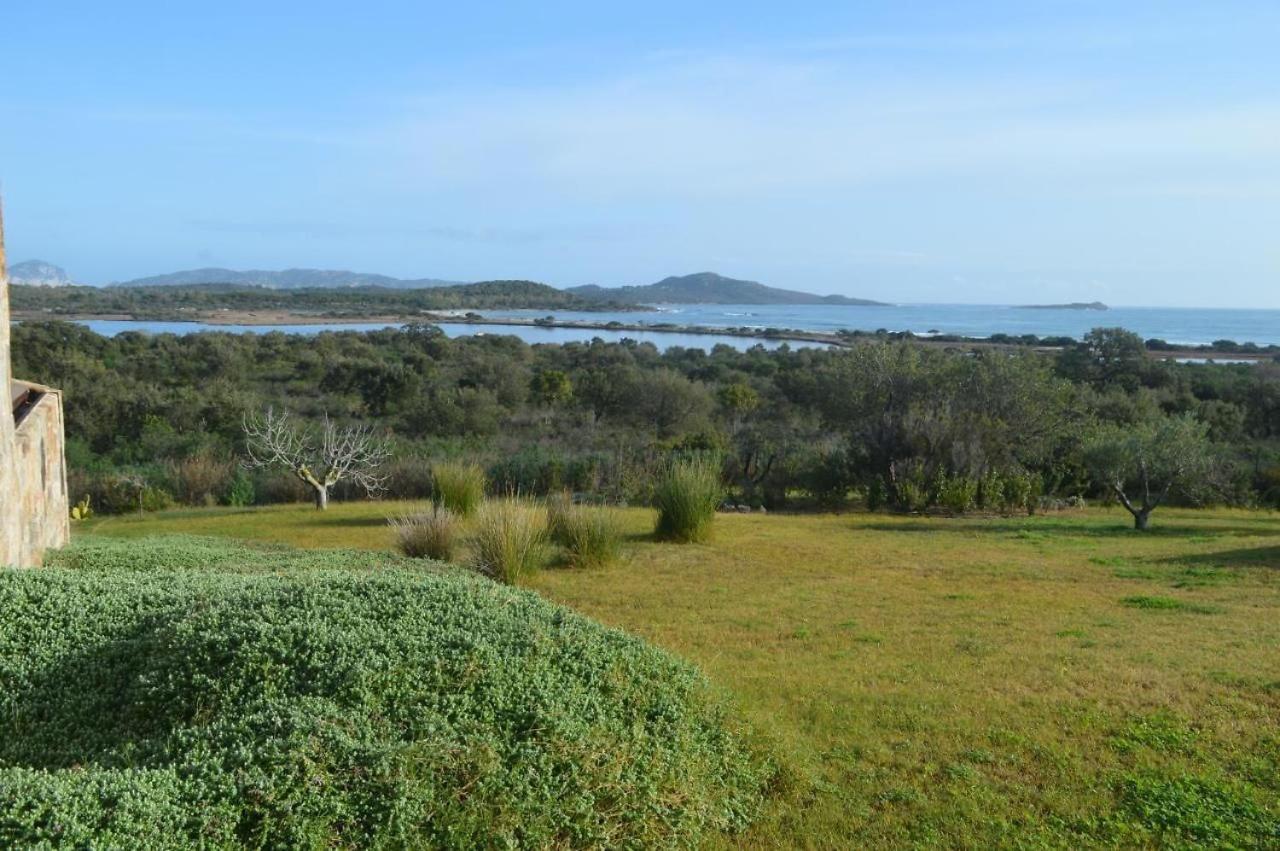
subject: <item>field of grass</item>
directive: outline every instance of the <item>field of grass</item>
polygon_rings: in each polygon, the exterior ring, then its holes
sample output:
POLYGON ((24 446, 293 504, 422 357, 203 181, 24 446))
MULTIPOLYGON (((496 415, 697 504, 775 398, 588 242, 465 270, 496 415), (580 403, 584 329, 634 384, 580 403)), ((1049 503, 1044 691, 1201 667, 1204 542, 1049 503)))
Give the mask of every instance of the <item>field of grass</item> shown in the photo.
MULTIPOLYGON (((528 586, 610 625, 621 626, 697 663, 725 690, 780 757, 784 777, 764 818, 736 843, 742 847, 1031 847, 1227 845, 1280 848, 1280 517, 1273 513, 1160 510, 1147 534, 1132 532, 1126 514, 1098 510, 1045 518, 937 519, 864 514, 805 516, 726 515, 717 518, 711 542, 690 546, 652 541, 652 511, 625 511, 628 537, 620 563, 597 570, 546 569, 531 576, 528 586)), ((406 506, 368 503, 335 506, 324 515, 303 507, 180 511, 143 518, 106 518, 79 525, 76 534, 128 536, 177 531, 323 547, 389 548, 392 539, 383 519, 406 506)))

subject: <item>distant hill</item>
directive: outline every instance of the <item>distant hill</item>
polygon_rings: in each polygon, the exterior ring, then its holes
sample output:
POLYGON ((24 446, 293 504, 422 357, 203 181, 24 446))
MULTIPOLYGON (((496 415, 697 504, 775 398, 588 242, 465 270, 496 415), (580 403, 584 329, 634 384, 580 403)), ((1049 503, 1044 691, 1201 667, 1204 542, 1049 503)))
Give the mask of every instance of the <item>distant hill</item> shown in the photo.
POLYGON ((669 277, 650 285, 607 288, 591 285, 569 288, 568 292, 587 298, 647 303, 722 304, 818 304, 883 306, 882 302, 836 295, 825 296, 772 287, 753 281, 728 278, 712 272, 703 272, 689 275, 669 277))
POLYGON ((215 267, 181 271, 115 283, 110 286, 132 287, 187 286, 210 284, 224 284, 283 289, 379 287, 390 289, 421 289, 456 285, 464 282, 435 279, 400 279, 384 275, 337 270, 306 269, 264 270, 249 270, 241 271, 215 267))
POLYGON ((34 286, 67 286, 73 283, 64 269, 56 265, 40 260, 28 260, 9 267, 8 272, 10 281, 15 284, 34 286))
POLYGON ((1098 301, 1092 302, 1077 302, 1058 304, 1034 305, 1025 305, 1019 306, 1023 309, 1050 310, 1080 310, 1105 311, 1109 309, 1107 305, 1098 301))

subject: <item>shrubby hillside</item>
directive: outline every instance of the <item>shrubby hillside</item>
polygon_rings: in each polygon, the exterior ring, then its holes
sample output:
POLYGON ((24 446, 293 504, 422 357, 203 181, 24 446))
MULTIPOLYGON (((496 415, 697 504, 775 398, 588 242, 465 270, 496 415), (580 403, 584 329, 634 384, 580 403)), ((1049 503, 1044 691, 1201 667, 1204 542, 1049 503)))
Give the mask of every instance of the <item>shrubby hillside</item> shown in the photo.
POLYGON ((331 848, 685 847, 711 832, 742 828, 756 810, 768 769, 742 745, 699 672, 659 650, 529 594, 448 570, 411 569, 391 557, 254 548, 195 539, 165 538, 77 546, 55 556, 49 570, 0 572, 0 847, 228 847, 331 848))

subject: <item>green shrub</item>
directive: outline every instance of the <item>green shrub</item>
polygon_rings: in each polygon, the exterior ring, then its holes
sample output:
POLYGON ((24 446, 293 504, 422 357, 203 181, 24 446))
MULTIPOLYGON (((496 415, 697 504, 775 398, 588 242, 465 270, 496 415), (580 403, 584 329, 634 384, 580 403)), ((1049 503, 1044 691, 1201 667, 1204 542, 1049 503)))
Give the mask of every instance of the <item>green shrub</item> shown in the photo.
POLYGON ((801 488, 821 506, 829 508, 837 507, 844 503, 852 484, 848 457, 843 450, 836 449, 814 453, 806 459, 797 476, 801 488))
POLYGON ((657 537, 678 542, 699 542, 709 537, 716 510, 724 498, 725 491, 721 482, 719 465, 706 457, 675 461, 667 466, 655 488, 654 503, 658 511, 656 530, 657 537))
POLYGON ((256 497, 256 488, 252 477, 242 469, 237 469, 230 482, 225 499, 227 505, 235 507, 246 507, 254 504, 256 497))
POLYGON ((382 472, 385 476, 383 496, 388 499, 415 500, 429 498, 433 491, 432 467, 425 459, 418 457, 398 457, 383 466, 382 472))
POLYGON ((978 488, 976 498, 978 506, 983 510, 994 511, 1002 510, 1006 504, 1005 493, 1005 479, 1000 473, 994 470, 989 470, 981 476, 978 482, 978 488))
POLYGON ((566 486, 567 464, 561 453, 536 445, 531 445, 504 457, 489 467, 488 478, 493 484, 495 493, 520 493, 528 495, 548 494, 566 486))
POLYGON ((457 516, 447 508, 436 506, 429 512, 406 513, 398 517, 389 518, 388 522, 392 529, 397 550, 405 556, 413 558, 426 558, 442 561, 452 561, 459 536, 459 524, 457 516))
POLYGON ((602 506, 573 505, 572 500, 548 499, 549 528, 552 539, 563 547, 567 563, 577 567, 597 567, 605 565, 617 560, 621 547, 621 520, 615 510, 602 506))
POLYGON ((171 508, 175 505, 175 501, 171 494, 161 488, 148 486, 142 490, 140 499, 142 510, 148 512, 162 511, 171 508))
POLYGON ((528 498, 511 497, 484 501, 477 514, 472 535, 472 567, 479 572, 505 584, 515 584, 523 575, 543 564, 547 536, 546 517, 541 507, 528 498))
POLYGON ((930 484, 924 463, 919 459, 912 459, 907 462, 894 465, 894 489, 898 508, 908 511, 917 512, 924 512, 933 503, 933 490, 930 484))
POLYGON ((979 487, 978 482, 971 478, 962 474, 939 474, 937 486, 937 500, 942 507, 956 514, 962 514, 968 512, 975 506, 979 487))
POLYGON ((169 462, 166 466, 166 483, 176 502, 184 505, 199 506, 217 504, 219 494, 227 490, 234 474, 238 471, 236 465, 230 460, 215 457, 207 452, 169 462))
POLYGON ((475 513, 484 500, 485 480, 484 472, 478 465, 466 463, 448 462, 435 465, 432 470, 433 484, 433 504, 450 510, 461 517, 468 517, 475 513))
POLYGON ((332 569, 354 555, 243 547, 196 539, 160 539, 73 546, 42 571, 0 571, 0 847, 279 848, 695 847, 712 832, 740 830, 756 812, 771 771, 744 746, 704 679, 689 664, 529 593, 478 580, 461 571, 408 571, 402 558, 366 554, 368 570, 332 569))

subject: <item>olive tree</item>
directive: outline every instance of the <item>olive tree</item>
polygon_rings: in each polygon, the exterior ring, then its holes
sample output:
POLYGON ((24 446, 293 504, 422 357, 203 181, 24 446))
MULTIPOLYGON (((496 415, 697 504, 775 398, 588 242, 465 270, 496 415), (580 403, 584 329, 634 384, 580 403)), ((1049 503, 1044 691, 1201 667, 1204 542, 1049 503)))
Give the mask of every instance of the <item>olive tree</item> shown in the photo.
POLYGON ((1206 425, 1189 415, 1178 417, 1157 416, 1131 426, 1108 425, 1100 428, 1086 443, 1084 456, 1086 465, 1095 483, 1111 492, 1133 517, 1136 530, 1147 530, 1151 513, 1160 506, 1174 489, 1191 490, 1207 482, 1212 463, 1206 425))
POLYGON ((319 429, 294 423, 287 413, 276 414, 271 408, 262 415, 246 416, 243 427, 246 438, 246 468, 280 467, 286 469, 312 489, 317 510, 327 509, 330 488, 340 481, 349 480, 361 487, 372 497, 384 489, 385 476, 378 471, 391 454, 386 442, 377 438, 369 426, 339 427, 326 415, 319 429))

